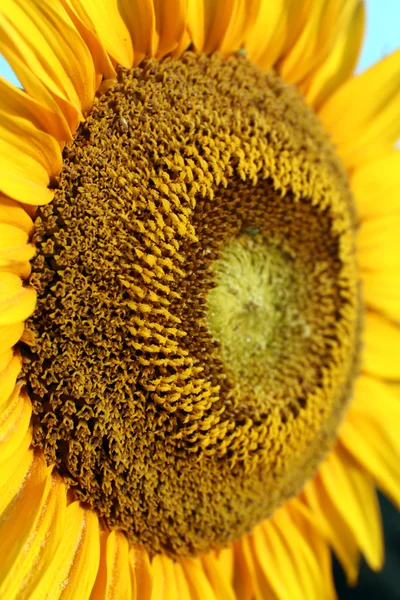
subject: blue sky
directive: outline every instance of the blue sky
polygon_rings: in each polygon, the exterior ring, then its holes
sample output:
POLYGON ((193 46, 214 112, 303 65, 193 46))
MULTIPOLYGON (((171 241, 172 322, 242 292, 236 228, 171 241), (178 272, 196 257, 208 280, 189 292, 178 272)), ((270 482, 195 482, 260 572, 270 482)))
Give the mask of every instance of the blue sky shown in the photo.
MULTIPOLYGON (((358 69, 361 71, 384 56, 400 46, 400 0, 367 0, 367 26, 366 35, 358 69)), ((5 61, 0 55, 0 74, 12 81, 16 82, 15 76, 5 61)))

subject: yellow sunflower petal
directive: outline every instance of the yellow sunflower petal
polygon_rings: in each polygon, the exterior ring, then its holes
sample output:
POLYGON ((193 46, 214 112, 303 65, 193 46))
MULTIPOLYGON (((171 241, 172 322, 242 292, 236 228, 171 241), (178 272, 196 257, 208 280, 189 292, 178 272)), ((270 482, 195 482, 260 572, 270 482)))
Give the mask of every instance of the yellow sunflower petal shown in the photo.
POLYGON ((39 129, 50 134, 58 140, 67 141, 73 138, 65 120, 60 117, 59 111, 53 113, 47 106, 42 104, 37 100, 31 97, 24 91, 17 88, 0 76, 0 110, 11 116, 15 116, 24 118, 28 120, 39 129))
POLYGON ((248 32, 256 20, 260 4, 259 0, 222 0, 218 2, 211 0, 189 0, 188 7, 188 27, 193 43, 197 50, 210 53, 218 50, 225 54, 237 51, 245 40, 248 32))
POLYGON ((264 69, 271 69, 281 55, 284 44, 285 44, 288 26, 288 3, 283 0, 279 0, 275 2, 261 2, 259 10, 254 25, 251 29, 245 41, 245 46, 250 60, 264 69))
POLYGON ((319 116, 326 128, 331 134, 338 148, 339 153, 348 168, 356 167, 373 160, 391 149, 400 135, 400 50, 384 59, 365 72, 349 80, 334 93, 321 108, 319 116))
POLYGON ((73 0, 60 0, 74 25, 89 49, 92 56, 96 74, 96 90, 102 78, 107 79, 115 79, 116 73, 110 58, 101 42, 94 32, 92 25, 83 8, 81 2, 77 2, 73 0))
POLYGON ((365 331, 364 335, 365 345, 363 356, 362 368, 366 373, 383 378, 394 379, 400 379, 400 364, 399 360, 400 352, 400 327, 393 322, 382 316, 368 311, 365 317, 365 331))
POLYGON ((364 32, 365 24, 365 6, 363 1, 356 2, 348 2, 344 4, 345 17, 343 25, 340 29, 340 33, 333 47, 322 64, 311 72, 306 79, 300 86, 308 102, 316 109, 341 85, 350 77, 355 69, 360 50, 364 32))
POLYGON ((38 497, 38 510, 30 519, 24 518, 17 519, 19 525, 18 534, 14 541, 11 552, 7 557, 6 562, 0 565, 0 595, 7 593, 9 597, 27 597, 43 574, 59 543, 64 528, 66 504, 66 496, 65 487, 60 477, 48 474, 42 495, 38 497))
POLYGON ((6 573, 20 552, 21 546, 25 543, 32 525, 35 521, 40 510, 40 501, 43 495, 46 484, 47 475, 45 462, 43 457, 36 456, 31 463, 28 471, 24 473, 22 480, 20 478, 23 471, 19 473, 17 479, 19 485, 16 489, 12 481, 14 495, 9 500, 6 506, 3 505, 3 510, 0 521, 0 533, 2 541, 0 548, 0 562, 2 574, 6 573))
POLYGON ((56 140, 48 134, 39 130, 27 120, 19 117, 12 118, 6 113, 0 112, 0 172, 1 190, 7 195, 21 202, 35 205, 44 204, 50 202, 54 195, 53 191, 47 188, 50 178, 59 174, 62 164, 61 150, 56 140))
POLYGON ((33 313, 36 302, 36 294, 35 289, 23 287, 21 279, 16 275, 6 271, 0 272, 0 326, 18 323, 27 318, 33 313))
POLYGON ((286 508, 301 533, 317 559, 323 583, 323 595, 328 600, 337 600, 332 570, 332 554, 328 543, 319 530, 310 518, 309 510, 304 511, 305 507, 302 499, 297 497, 286 504, 286 508))
POLYGON ((43 598, 58 598, 62 595, 63 599, 83 600, 88 598, 95 581, 99 564, 99 527, 97 517, 93 511, 83 509, 78 502, 74 502, 67 507, 65 514, 65 527, 55 553, 48 562, 46 570, 30 595, 31 600, 43 600, 43 598))
POLYGON ((184 600, 191 600, 192 596, 191 596, 188 584, 184 572, 180 563, 175 563, 174 566, 177 590, 178 594, 178 598, 184 600))
POLYGON ((129 546, 127 538, 120 531, 102 532, 101 545, 100 564, 95 584, 91 593, 91 598, 98 600, 102 599, 107 600, 111 600, 115 598, 122 598, 125 600, 131 600, 132 594, 132 589, 129 565, 129 546))
POLYGON ((131 36, 128 28, 121 16, 118 6, 119 4, 118 0, 69 0, 69 3, 85 24, 87 28, 95 31, 96 35, 105 49, 115 61, 123 66, 128 68, 132 66, 134 58, 134 53, 131 36))
MULTIPOLYGON (((279 62, 278 71, 287 83, 301 83, 306 76, 323 62, 332 48, 342 27, 345 14, 344 9, 345 5, 342 0, 314 0, 308 12, 303 26, 294 43, 279 62)), ((306 5, 302 3, 294 10, 306 11, 306 5)), ((294 15, 290 13, 290 20, 295 19, 294 15)), ((355 0, 349 0, 354 4, 355 0)))
POLYGON ((32 410, 31 403, 26 393, 22 392, 17 387, 10 398, 6 408, 0 416, 0 450, 2 461, 7 460, 16 450, 22 443, 29 428, 30 421, 32 410))
POLYGON ((343 518, 342 512, 338 510, 324 486, 321 482, 320 478, 316 478, 305 486, 304 491, 304 496, 306 503, 310 510, 310 517, 315 524, 320 530, 322 534, 330 543, 342 565, 346 574, 348 582, 353 585, 357 582, 360 559, 360 553, 354 535, 343 518))
POLYGON ((216 557, 211 554, 208 554, 202 557, 202 562, 205 572, 210 583, 218 600, 235 600, 236 597, 233 590, 230 582, 229 573, 223 570, 222 566, 218 561, 216 557))
POLYGON ((400 241, 398 233, 400 224, 400 214, 395 214, 376 217, 363 223, 358 234, 357 240, 358 248, 358 258, 361 269, 366 271, 373 270, 382 270, 388 268, 398 268, 400 265, 400 241))
POLYGON ((18 274, 20 271, 20 263, 26 263, 35 255, 35 248, 32 244, 28 244, 28 235, 23 229, 6 223, 0 223, 0 268, 5 268, 14 272, 14 264, 18 274))
POLYGON ((74 106, 77 111, 86 114, 92 106, 95 90, 95 77, 93 61, 89 50, 61 5, 55 5, 49 0, 33 0, 27 4, 22 0, 6 0, 2 4, 3 17, 2 22, 3 31, 10 41, 10 45, 51 91, 74 106))
POLYGON ((23 87, 31 99, 35 99, 38 103, 49 111, 50 115, 50 121, 46 123, 46 127, 45 131, 49 131, 59 141, 68 141, 72 139, 72 135, 71 131, 76 129, 79 119, 79 113, 68 102, 58 97, 50 91, 47 87, 12 49, 0 39, 0 51, 11 65, 23 87))
MULTIPOLYGON (((400 509, 400 463, 399 456, 396 461, 393 458, 393 445, 386 434, 386 430, 376 421, 363 415, 358 415, 355 417, 349 414, 342 426, 340 432, 340 438, 341 442, 363 468, 372 475, 378 487, 396 503, 400 509)), ((399 437, 400 433, 398 430, 397 434, 399 437)))
MULTIPOLYGON (((264 555, 260 552, 260 545, 256 545, 256 540, 255 535, 250 535, 244 537, 241 541, 241 546, 243 554, 243 558, 249 572, 251 585, 249 586, 252 591, 251 595, 249 597, 258 600, 269 600, 272 598, 276 598, 274 591, 271 587, 268 580, 265 576, 263 565, 263 559, 264 555)), ((258 543, 265 541, 259 537, 258 543)))
MULTIPOLYGON (((13 347, 20 339, 23 333, 24 329, 24 323, 22 322, 4 326, 0 326, 0 353, 1 353, 13 347)), ((0 405, 1 403, 1 382, 0 384, 0 405)), ((1 381, 1 373, 0 375, 0 383, 1 381)))
POLYGON ((144 58, 155 54, 155 46, 156 42, 155 35, 155 16, 153 0, 136 0, 134 3, 129 0, 120 0, 118 7, 121 15, 129 31, 132 42, 133 50, 133 65, 137 66, 144 58))
POLYGON ((396 150, 383 155, 371 162, 356 169, 351 176, 351 186, 355 196, 360 216, 363 219, 367 219, 400 213, 400 150, 396 150))
POLYGON ((129 555, 129 560, 133 585, 133 599, 144 600, 150 600, 152 593, 152 576, 150 560, 147 552, 143 549, 136 547, 131 547, 129 555))
POLYGON ((319 469, 321 479, 333 503, 356 538, 358 545, 372 569, 377 570, 381 568, 383 560, 383 551, 382 528, 378 501, 375 490, 369 475, 362 470, 352 461, 351 457, 341 452, 337 449, 332 452, 319 469))
POLYGON ((185 558, 181 563, 182 567, 187 579, 192 599, 195 600, 202 600, 206 598, 208 600, 217 600, 217 597, 206 575, 199 558, 185 558))
MULTIPOLYGON (((234 562, 234 568, 232 580, 233 580, 233 587, 237 597, 243 600, 251 600, 255 594, 254 589, 254 582, 252 576, 251 565, 249 565, 246 559, 246 553, 241 542, 233 542, 234 562)), ((246 538, 243 543, 246 544, 246 538)))
POLYGON ((391 319, 396 320, 400 320, 400 271, 388 268, 377 271, 362 271, 362 281, 363 293, 366 304, 371 308, 375 309, 384 313, 391 319))
POLYGON ((163 0, 153 0, 155 15, 155 30, 154 34, 155 40, 155 54, 158 59, 175 50, 180 43, 185 33, 187 13, 187 4, 186 0, 173 0, 167 3, 163 0))
POLYGON ((6 223, 19 228, 29 234, 33 231, 33 222, 31 218, 24 209, 21 204, 0 194, 0 223, 6 223))
POLYGON ((16 385, 17 378, 22 368, 22 362, 20 354, 14 354, 11 349, 7 349, 0 354, 0 406, 1 411, 9 399, 16 385))

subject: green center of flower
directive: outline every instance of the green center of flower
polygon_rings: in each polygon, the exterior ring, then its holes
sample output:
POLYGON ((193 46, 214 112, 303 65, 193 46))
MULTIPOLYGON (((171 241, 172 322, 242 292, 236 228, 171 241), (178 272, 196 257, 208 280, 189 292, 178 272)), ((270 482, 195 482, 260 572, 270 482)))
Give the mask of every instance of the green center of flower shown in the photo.
POLYGON ((318 121, 296 92, 271 73, 265 74, 240 55, 227 60, 188 53, 178 60, 148 61, 138 68, 120 71, 116 85, 96 101, 92 112, 64 153, 64 164, 54 202, 37 212, 34 240, 38 248, 30 280, 38 292, 38 304, 24 337, 24 372, 34 408, 34 441, 56 467, 77 497, 96 509, 108 526, 122 529, 134 543, 143 544, 149 551, 181 556, 221 547, 247 531, 302 488, 332 444, 350 395, 358 363, 360 305, 354 254, 354 210, 345 175, 318 121))

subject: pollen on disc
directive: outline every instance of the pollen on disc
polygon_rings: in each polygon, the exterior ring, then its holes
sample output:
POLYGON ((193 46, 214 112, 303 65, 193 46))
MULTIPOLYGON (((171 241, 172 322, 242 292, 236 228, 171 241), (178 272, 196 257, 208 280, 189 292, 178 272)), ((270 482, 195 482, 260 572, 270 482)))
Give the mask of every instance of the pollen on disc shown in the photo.
POLYGON ((34 238, 37 247, 30 282, 38 291, 38 305, 24 335, 24 375, 34 409, 34 441, 72 489, 76 497, 92 506, 109 526, 123 530, 133 542, 145 546, 151 553, 164 552, 176 557, 220 548, 242 535, 301 489, 331 446, 348 401, 358 366, 360 323, 359 283, 354 255, 355 212, 345 173, 318 121, 295 90, 271 73, 264 73, 242 56, 225 59, 188 53, 177 59, 149 60, 137 68, 119 70, 116 85, 96 100, 92 111, 64 152, 64 163, 53 203, 37 210, 34 238))

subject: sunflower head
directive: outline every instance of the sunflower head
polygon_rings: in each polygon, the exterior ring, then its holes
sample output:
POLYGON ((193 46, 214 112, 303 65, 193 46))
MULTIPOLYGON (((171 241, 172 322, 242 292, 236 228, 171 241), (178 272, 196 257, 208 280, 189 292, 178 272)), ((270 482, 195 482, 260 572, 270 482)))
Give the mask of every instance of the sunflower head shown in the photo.
MULTIPOLYGON (((330 598, 329 547, 335 548, 351 580, 356 578, 358 545, 375 569, 381 564, 380 532, 373 480, 397 498, 395 478, 380 450, 365 458, 359 452, 360 423, 393 452, 399 450, 385 423, 385 410, 400 414, 389 387, 377 379, 398 379, 398 367, 371 354, 371 335, 386 328, 394 349, 399 347, 397 300, 373 296, 373 271, 391 273, 397 264, 364 257, 362 232, 379 225, 365 223, 366 188, 373 189, 380 159, 370 148, 381 124, 369 126, 367 107, 352 120, 344 108, 365 80, 349 77, 357 55, 363 16, 362 3, 309 0, 303 5, 293 2, 175 0, 169 4, 150 0, 93 3, 88 0, 32 1, 9 0, 2 12, 0 45, 24 85, 24 93, 2 82, 5 143, 0 148, 8 170, 1 181, 0 225, 7 236, 0 272, 6 302, 0 306, 0 342, 4 348, 4 410, 0 425, 9 433, 0 465, 12 455, 5 477, 4 528, 30 505, 18 555, 8 556, 2 585, 13 585, 14 592, 58 597, 81 576, 85 597, 151 598, 151 592, 165 598, 330 598), (298 578, 286 583, 277 573, 297 560, 313 572, 305 584, 298 578), (359 389, 387 401, 380 407, 358 407, 359 389)), ((383 64, 384 77, 390 84, 400 61, 396 57, 383 64)), ((399 154, 382 138, 395 170, 399 154)))

